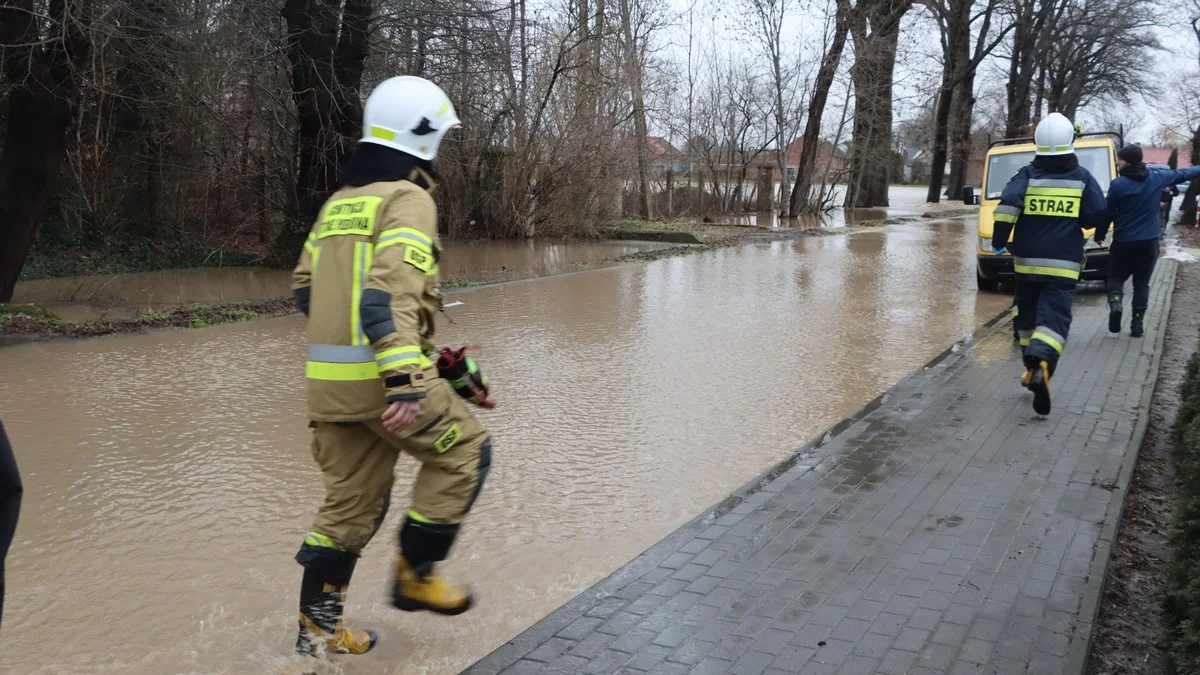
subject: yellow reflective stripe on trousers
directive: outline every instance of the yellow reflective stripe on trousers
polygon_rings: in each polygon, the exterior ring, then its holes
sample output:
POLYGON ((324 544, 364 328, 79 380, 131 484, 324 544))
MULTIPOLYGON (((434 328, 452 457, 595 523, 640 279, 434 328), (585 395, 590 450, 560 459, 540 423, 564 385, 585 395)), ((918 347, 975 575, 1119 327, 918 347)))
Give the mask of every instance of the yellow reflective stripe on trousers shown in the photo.
POLYGON ((418 230, 411 228, 394 228, 381 233, 376 243, 376 251, 397 244, 406 244, 414 247, 428 254, 432 254, 432 239, 418 230))
POLYGON ((304 544, 316 547, 330 548, 335 550, 344 551, 345 549, 327 536, 319 533, 309 531, 304 541, 304 544))
POLYGON ((421 351, 419 346, 411 345, 389 349, 381 352, 375 357, 379 372, 408 365, 419 365, 424 368, 432 364, 421 351))
POLYGON ((379 374, 375 361, 374 350, 368 346, 330 345, 325 344, 310 344, 308 348, 306 374, 309 379, 336 381, 353 381, 377 379, 379 374))
POLYGON ((1031 339, 1040 341, 1052 347, 1060 356, 1064 350, 1064 338, 1055 332, 1045 327, 1040 326, 1034 330, 1031 339))
POLYGON ((410 519, 420 523, 431 524, 434 522, 423 516, 414 509, 410 508, 407 512, 407 515, 410 519))
POLYGON ((353 345, 366 345, 370 344, 363 330, 360 318, 360 302, 363 288, 368 277, 373 259, 373 251, 372 244, 365 242, 355 242, 354 253, 350 316, 351 328, 351 341, 353 345))

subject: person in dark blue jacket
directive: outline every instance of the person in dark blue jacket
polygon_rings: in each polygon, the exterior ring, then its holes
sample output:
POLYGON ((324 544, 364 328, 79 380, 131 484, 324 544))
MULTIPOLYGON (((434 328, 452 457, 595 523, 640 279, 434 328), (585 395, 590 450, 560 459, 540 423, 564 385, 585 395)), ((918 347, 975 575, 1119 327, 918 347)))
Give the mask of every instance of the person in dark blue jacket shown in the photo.
POLYGON ((1149 282, 1159 254, 1160 224, 1160 205, 1165 188, 1200 177, 1200 167, 1172 170, 1163 166, 1146 166, 1141 147, 1131 145, 1119 150, 1117 164, 1120 176, 1112 182, 1108 193, 1106 217, 1095 233, 1095 242, 1102 243, 1107 235, 1109 223, 1113 225, 1113 241, 1110 252, 1107 286, 1109 302, 1109 331, 1119 334, 1122 324, 1123 290, 1127 280, 1133 276, 1132 319, 1130 329, 1131 337, 1142 337, 1144 330, 1143 321, 1149 298, 1149 282))
POLYGON ((1072 302, 1080 275, 1084 253, 1083 229, 1096 226, 1106 213, 1104 193, 1091 173, 1080 165, 1074 151, 1076 129, 1069 119, 1058 113, 1052 113, 1039 123, 1035 131, 1036 152, 1033 162, 1017 171, 1003 191, 996 210, 992 245, 995 252, 1003 254, 1011 233, 1016 281, 1017 325, 1026 370, 1020 383, 1034 393, 1033 408, 1039 415, 1046 415, 1051 411, 1050 382, 1066 343, 1071 321, 1072 302))

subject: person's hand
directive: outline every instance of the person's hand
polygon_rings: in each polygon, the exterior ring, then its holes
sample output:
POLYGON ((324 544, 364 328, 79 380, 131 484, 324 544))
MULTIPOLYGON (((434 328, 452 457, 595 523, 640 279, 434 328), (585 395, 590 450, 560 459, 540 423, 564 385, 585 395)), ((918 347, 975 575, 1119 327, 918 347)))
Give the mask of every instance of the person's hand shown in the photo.
POLYGON ((390 433, 397 434, 418 416, 420 409, 420 399, 412 400, 398 401, 391 403, 381 416, 384 426, 390 433))

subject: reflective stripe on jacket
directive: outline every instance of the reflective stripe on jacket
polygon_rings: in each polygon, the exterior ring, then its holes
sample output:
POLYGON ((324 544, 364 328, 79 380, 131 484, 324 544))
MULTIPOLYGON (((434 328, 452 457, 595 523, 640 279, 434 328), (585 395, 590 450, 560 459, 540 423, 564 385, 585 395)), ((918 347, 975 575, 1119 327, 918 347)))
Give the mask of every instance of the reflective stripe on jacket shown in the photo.
POLYGON ((324 204, 310 233, 293 274, 293 292, 308 317, 307 381, 309 418, 318 421, 355 421, 379 416, 388 401, 423 397, 426 382, 438 374, 429 354, 433 351, 434 317, 439 308, 438 265, 442 250, 436 229, 436 207, 429 193, 411 181, 388 181, 341 188, 324 204))
POLYGON ((1096 226, 1103 217, 1105 205, 1104 195, 1094 177, 1085 168, 1077 166, 1069 171, 1050 172, 1031 164, 1020 169, 1007 184, 1001 196, 1001 203, 996 207, 993 246, 1000 248, 1007 246, 1014 256, 1014 271, 1021 276, 1035 275, 1050 280, 1079 279, 1084 249, 1083 229, 1096 226), (1011 233, 1013 237, 1012 245, 1007 244, 1011 233))

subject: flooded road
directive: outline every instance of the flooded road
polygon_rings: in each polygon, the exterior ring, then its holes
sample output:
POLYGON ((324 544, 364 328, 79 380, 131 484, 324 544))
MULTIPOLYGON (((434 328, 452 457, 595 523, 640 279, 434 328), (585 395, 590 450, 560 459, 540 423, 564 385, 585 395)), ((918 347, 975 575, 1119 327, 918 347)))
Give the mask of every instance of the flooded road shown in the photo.
MULTIPOLYGON (((16 288, 13 303, 36 303, 67 320, 82 320, 128 318, 139 313, 162 310, 189 304, 258 300, 290 296, 291 273, 287 270, 247 267, 226 267, 171 270, 151 272, 52 278, 22 282, 16 288)), ((468 280, 476 282, 504 281, 552 275, 575 271, 584 265, 603 266, 602 261, 671 245, 652 242, 581 241, 566 243, 539 241, 481 241, 449 241, 442 265, 442 280, 468 280)))
MULTIPOLYGON (((497 440, 492 473, 445 570, 450 578, 477 585, 479 606, 455 619, 395 612, 385 601, 388 562, 414 464, 402 459, 392 513, 360 563, 348 599, 348 620, 380 630, 382 641, 371 654, 329 661, 322 673, 456 673, 597 580, 1008 306, 1005 294, 977 294, 973 277, 974 222, 899 225, 879 231, 750 244, 688 256, 470 290, 451 296, 466 303, 439 325, 441 343, 477 343, 501 406, 479 415, 497 440)), ((27 489, 10 562, 0 673, 303 673, 292 656, 300 568, 291 560, 320 500, 319 474, 311 459, 303 406, 303 325, 298 316, 211 328, 0 349, 0 416, 11 434, 27 489)))

